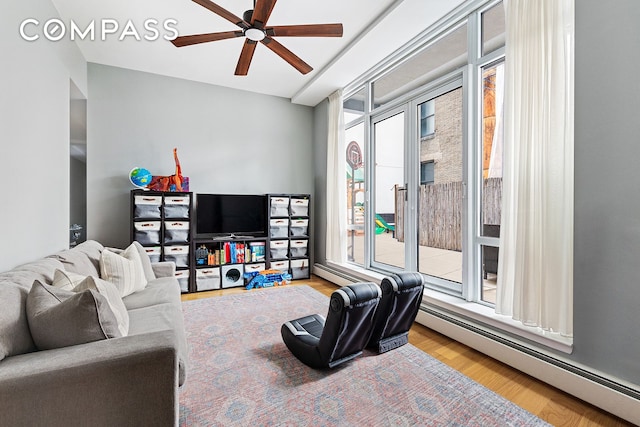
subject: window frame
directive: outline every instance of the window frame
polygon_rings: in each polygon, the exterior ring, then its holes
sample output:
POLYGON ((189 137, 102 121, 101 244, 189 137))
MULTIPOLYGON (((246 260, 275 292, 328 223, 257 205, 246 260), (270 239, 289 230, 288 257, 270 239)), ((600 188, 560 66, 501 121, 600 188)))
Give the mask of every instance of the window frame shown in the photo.
MULTIPOLYGON (((464 192, 463 205, 463 251, 466 251, 468 260, 463 262, 462 283, 460 291, 456 291, 437 280, 430 280, 428 286, 435 291, 453 295, 471 302, 480 303, 482 281, 476 279, 481 277, 481 245, 495 246, 496 239, 482 236, 479 223, 480 201, 482 180, 477 179, 479 164, 478 139, 481 133, 479 129, 480 95, 481 68, 504 57, 505 53, 504 46, 482 56, 482 40, 481 27, 482 13, 499 4, 502 0, 480 0, 465 4, 426 30, 406 46, 347 86, 343 90, 346 99, 364 89, 366 96, 364 116, 344 126, 350 127, 363 121, 365 128, 365 159, 372 161, 371 148, 373 119, 416 101, 446 85, 452 81, 461 79, 463 91, 463 183, 464 192), (465 65, 376 107, 373 103, 373 85, 375 81, 464 25, 467 25, 467 61, 465 65)), ((394 271, 387 266, 374 263, 372 257, 373 237, 369 231, 365 236, 365 262, 363 268, 374 273, 388 273, 394 271)), ((369 164, 365 178, 365 212, 365 230, 371 230, 371 187, 373 169, 369 164)), ((408 192, 407 235, 417 235, 415 207, 417 195, 410 188, 408 192)), ((420 183, 420 162, 405 161, 408 182, 420 183)), ((409 110, 410 123, 404 138, 420 139, 419 115, 412 115, 409 110), (410 137, 412 126, 414 130, 410 137)), ((417 269, 417 248, 406 250, 405 269, 417 269)), ((405 142, 405 151, 415 150, 405 142)))

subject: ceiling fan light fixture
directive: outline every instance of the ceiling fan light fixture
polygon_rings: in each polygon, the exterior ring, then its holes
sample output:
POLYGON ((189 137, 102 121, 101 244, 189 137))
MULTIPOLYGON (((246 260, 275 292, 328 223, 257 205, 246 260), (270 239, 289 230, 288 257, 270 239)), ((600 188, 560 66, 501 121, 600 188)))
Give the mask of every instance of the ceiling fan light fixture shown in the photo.
POLYGON ((264 31, 256 28, 249 28, 245 30, 244 35, 249 39, 253 41, 258 42, 262 40, 266 37, 266 35, 264 31))

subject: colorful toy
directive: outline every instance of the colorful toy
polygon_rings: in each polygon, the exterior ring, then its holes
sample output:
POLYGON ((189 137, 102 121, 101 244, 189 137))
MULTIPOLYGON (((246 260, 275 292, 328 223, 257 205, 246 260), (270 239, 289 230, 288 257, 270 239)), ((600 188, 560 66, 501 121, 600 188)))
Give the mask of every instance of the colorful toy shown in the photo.
POLYGON ((152 180, 152 174, 145 168, 136 167, 131 170, 129 175, 129 179, 131 183, 135 186, 139 188, 146 188, 152 180))
POLYGON ((245 289, 249 290, 255 288, 261 288, 286 285, 292 278, 291 274, 283 272, 279 270, 261 270, 263 271, 245 273, 244 277, 248 282, 245 289))
POLYGON ((176 174, 169 176, 153 176, 147 187, 152 190, 159 191, 175 191, 179 192, 184 191, 189 191, 189 177, 182 177, 182 172, 179 160, 177 154, 177 148, 173 148, 173 153, 176 166, 176 174))

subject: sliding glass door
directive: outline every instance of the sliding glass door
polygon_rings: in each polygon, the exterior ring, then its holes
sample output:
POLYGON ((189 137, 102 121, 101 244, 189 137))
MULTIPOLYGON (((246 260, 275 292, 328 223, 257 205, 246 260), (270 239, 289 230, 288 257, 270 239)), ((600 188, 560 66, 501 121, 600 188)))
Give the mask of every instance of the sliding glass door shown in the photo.
POLYGON ((374 157, 373 162, 373 185, 372 212, 369 217, 370 221, 369 231, 373 242, 373 264, 383 264, 401 269, 405 268, 405 246, 404 235, 402 227, 406 194, 405 155, 405 127, 406 115, 404 110, 393 110, 375 118, 372 122, 372 141, 374 157))
POLYGON ((412 105, 416 119, 417 156, 412 157, 418 170, 418 180, 414 183, 417 195, 417 257, 419 271, 440 280, 442 285, 459 289, 462 282, 463 256, 463 230, 464 222, 463 195, 464 191, 463 170, 463 96, 462 81, 458 80, 433 91, 415 101, 412 105))

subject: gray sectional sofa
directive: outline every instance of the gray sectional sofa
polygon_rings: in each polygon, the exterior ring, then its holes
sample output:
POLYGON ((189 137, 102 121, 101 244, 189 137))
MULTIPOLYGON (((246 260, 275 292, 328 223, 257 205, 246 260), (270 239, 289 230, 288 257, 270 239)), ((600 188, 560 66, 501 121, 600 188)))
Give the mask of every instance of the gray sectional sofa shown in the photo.
POLYGON ((56 269, 88 276, 100 277, 100 258, 104 247, 96 241, 87 241, 70 250, 65 250, 0 274, 0 426, 168 426, 177 425, 179 416, 178 388, 185 380, 188 354, 178 282, 175 278, 175 264, 169 263, 144 264, 144 274, 148 282, 144 288, 122 298, 129 320, 128 335, 52 349, 39 350, 31 333, 27 311, 27 301, 36 280, 48 287, 52 283, 56 269))

